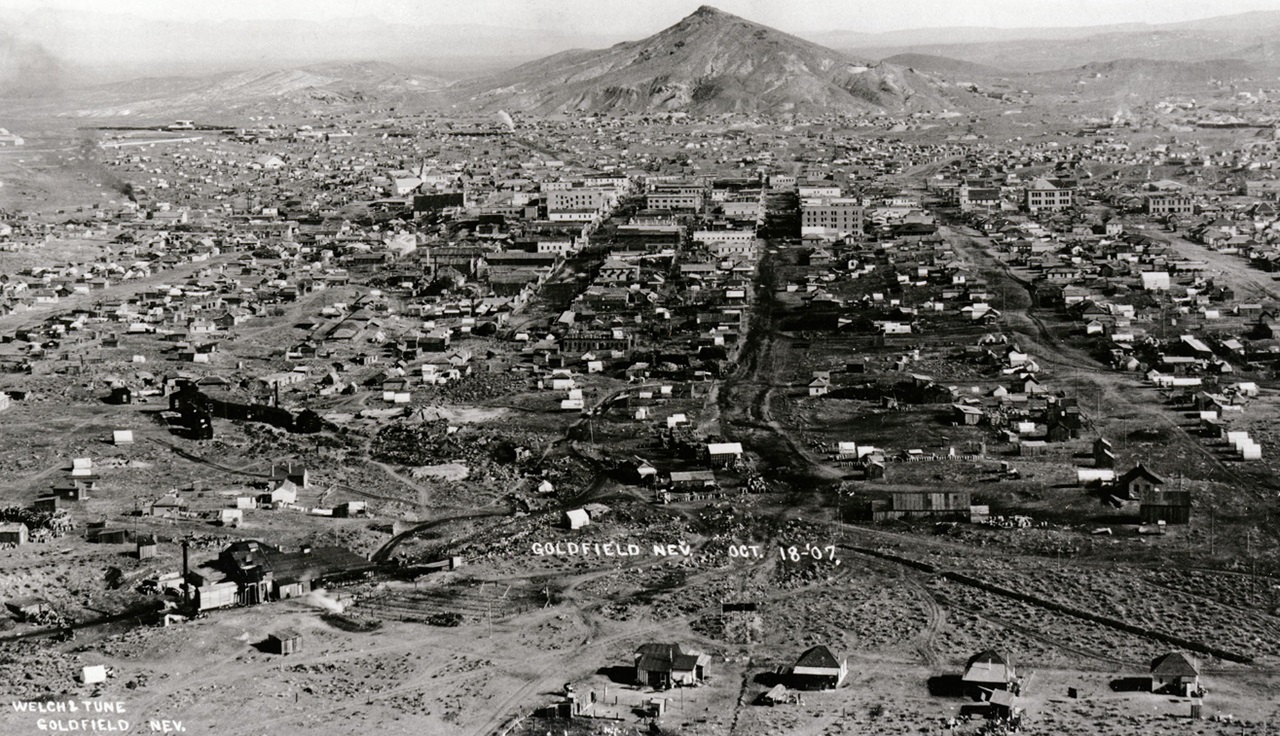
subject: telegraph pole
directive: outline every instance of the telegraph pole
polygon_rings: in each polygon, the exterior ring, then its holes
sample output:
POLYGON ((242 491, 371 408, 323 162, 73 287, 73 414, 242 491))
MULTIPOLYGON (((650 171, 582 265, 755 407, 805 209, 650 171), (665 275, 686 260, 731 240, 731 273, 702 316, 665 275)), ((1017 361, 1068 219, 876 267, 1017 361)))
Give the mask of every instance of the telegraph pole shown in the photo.
POLYGON ((1250 529, 1246 531, 1246 557, 1249 561, 1250 569, 1250 594, 1249 599, 1251 605, 1255 602, 1256 592, 1256 561, 1252 553, 1252 538, 1254 530, 1250 529))
POLYGON ((188 553, 189 545, 189 540, 185 538, 181 542, 182 550, 182 562, 183 578, 182 585, 184 609, 190 604, 189 585, 188 577, 189 573, 188 553))
POLYGON ((1216 506, 1211 506, 1210 511, 1210 519, 1211 523, 1210 528, 1210 555, 1212 558, 1215 554, 1215 537, 1216 515, 1216 506))

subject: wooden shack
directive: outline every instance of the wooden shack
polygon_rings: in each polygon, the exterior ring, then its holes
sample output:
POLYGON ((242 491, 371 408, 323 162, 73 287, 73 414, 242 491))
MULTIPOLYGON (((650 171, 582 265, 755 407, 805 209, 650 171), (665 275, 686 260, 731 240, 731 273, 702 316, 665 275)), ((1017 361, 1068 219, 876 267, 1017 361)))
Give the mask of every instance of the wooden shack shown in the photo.
POLYGON ((25 523, 18 522, 0 524, 0 545, 7 544, 17 546, 25 545, 28 541, 29 530, 25 523))
POLYGON ((1119 477, 1117 481, 1119 488, 1128 498, 1135 499, 1143 498, 1152 491, 1156 491, 1166 484, 1164 480, 1146 468, 1140 461, 1136 466, 1119 477))
POLYGON ((928 519, 967 522, 970 514, 971 494, 970 490, 953 490, 951 491, 895 491, 891 493, 891 500, 888 509, 877 509, 873 511, 873 521, 884 521, 894 519, 928 519))
POLYGON ((282 629, 268 635, 267 640, 268 649, 272 652, 284 655, 290 654, 301 651, 302 647, 302 635, 297 631, 290 629, 282 629))
POLYGON ((562 526, 571 530, 577 530, 589 525, 591 522, 590 516, 585 509, 572 509, 563 512, 561 520, 562 526))
POLYGON ((1162 521, 1168 524, 1190 524, 1191 492, 1154 488, 1143 492, 1140 501, 1140 517, 1143 524, 1155 524, 1162 521))
POLYGON ((979 695, 984 691, 1009 690, 1015 687, 1016 679, 1015 669, 1005 657, 993 650, 985 650, 970 657, 960 680, 971 695, 979 695))
POLYGON ((1181 697, 1187 697, 1200 689, 1199 676, 1199 662, 1192 656, 1182 652, 1170 652, 1153 660, 1150 667, 1151 692, 1176 694, 1181 697))
POLYGON ((89 541, 94 543, 103 544, 125 544, 128 540, 128 532, 124 529, 113 529, 101 528, 89 530, 89 541))
POLYGON ((157 554, 158 547, 155 535, 139 535, 136 540, 136 545, 137 557, 139 560, 155 558, 157 554))
POLYGON ((848 675, 847 660, 838 658, 826 645, 818 645, 804 651, 789 671, 789 682, 793 688, 818 690, 838 688, 848 675))

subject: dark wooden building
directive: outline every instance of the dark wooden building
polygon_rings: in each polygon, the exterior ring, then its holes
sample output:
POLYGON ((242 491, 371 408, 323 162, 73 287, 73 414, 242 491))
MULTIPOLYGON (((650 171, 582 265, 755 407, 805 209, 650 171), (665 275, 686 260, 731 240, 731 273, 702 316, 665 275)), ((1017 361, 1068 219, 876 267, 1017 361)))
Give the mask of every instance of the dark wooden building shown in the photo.
POLYGON ((1168 524, 1186 524, 1190 523, 1191 499, 1191 491, 1183 491, 1163 490, 1153 487, 1142 494, 1140 502, 1140 516, 1143 524, 1153 524, 1162 521, 1168 524))
POLYGON ((1159 490, 1165 484, 1164 480, 1144 467, 1142 463, 1138 463, 1136 466, 1119 477, 1117 484, 1120 491, 1129 498, 1134 499, 1144 498, 1148 492, 1159 490))
POLYGON ((923 519, 965 521, 969 520, 971 500, 971 492, 967 490, 952 490, 948 491, 893 491, 887 508, 873 508, 873 521, 883 521, 893 519, 923 519))
POLYGON ((826 645, 818 645, 805 651, 789 670, 788 684, 794 688, 816 690, 837 688, 845 679, 848 673, 847 660, 838 659, 826 645))

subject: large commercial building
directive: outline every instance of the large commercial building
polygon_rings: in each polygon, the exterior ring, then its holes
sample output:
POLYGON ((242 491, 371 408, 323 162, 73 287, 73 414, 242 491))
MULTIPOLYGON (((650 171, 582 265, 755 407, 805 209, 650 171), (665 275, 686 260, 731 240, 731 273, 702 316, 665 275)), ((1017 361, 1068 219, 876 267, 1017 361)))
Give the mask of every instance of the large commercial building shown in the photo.
POLYGON ((1033 213, 1044 211, 1053 211, 1066 209, 1072 206, 1074 202, 1074 183, 1061 180, 1040 178, 1033 181, 1026 190, 1026 208, 1033 213))
POLYGON ((566 190, 550 191, 546 193, 547 208, 549 212, 577 210, 599 210, 611 203, 616 195, 612 190, 590 188, 575 188, 566 190))
POLYGON ((701 193, 691 193, 675 191, 656 191, 646 194, 646 208, 653 210, 700 210, 703 202, 703 197, 701 193))
POLYGON ((825 240, 834 241, 851 235, 856 236, 862 232, 865 212, 860 200, 847 198, 828 198, 822 199, 803 200, 802 206, 801 237, 815 237, 825 240))
POLYGON ((1145 200, 1145 208, 1148 215, 1154 216, 1177 215, 1190 215, 1194 213, 1194 205, 1193 200, 1189 195, 1161 193, 1148 195, 1145 200))

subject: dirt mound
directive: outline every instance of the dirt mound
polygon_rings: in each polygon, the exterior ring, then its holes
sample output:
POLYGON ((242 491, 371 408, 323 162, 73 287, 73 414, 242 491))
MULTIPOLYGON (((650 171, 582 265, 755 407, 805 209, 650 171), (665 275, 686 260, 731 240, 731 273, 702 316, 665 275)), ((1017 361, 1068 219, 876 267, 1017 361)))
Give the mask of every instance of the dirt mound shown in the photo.
POLYGON ((468 466, 458 463, 446 463, 442 464, 416 467, 411 469, 410 474, 413 479, 432 478, 448 481, 457 481, 466 479, 469 474, 468 466))

